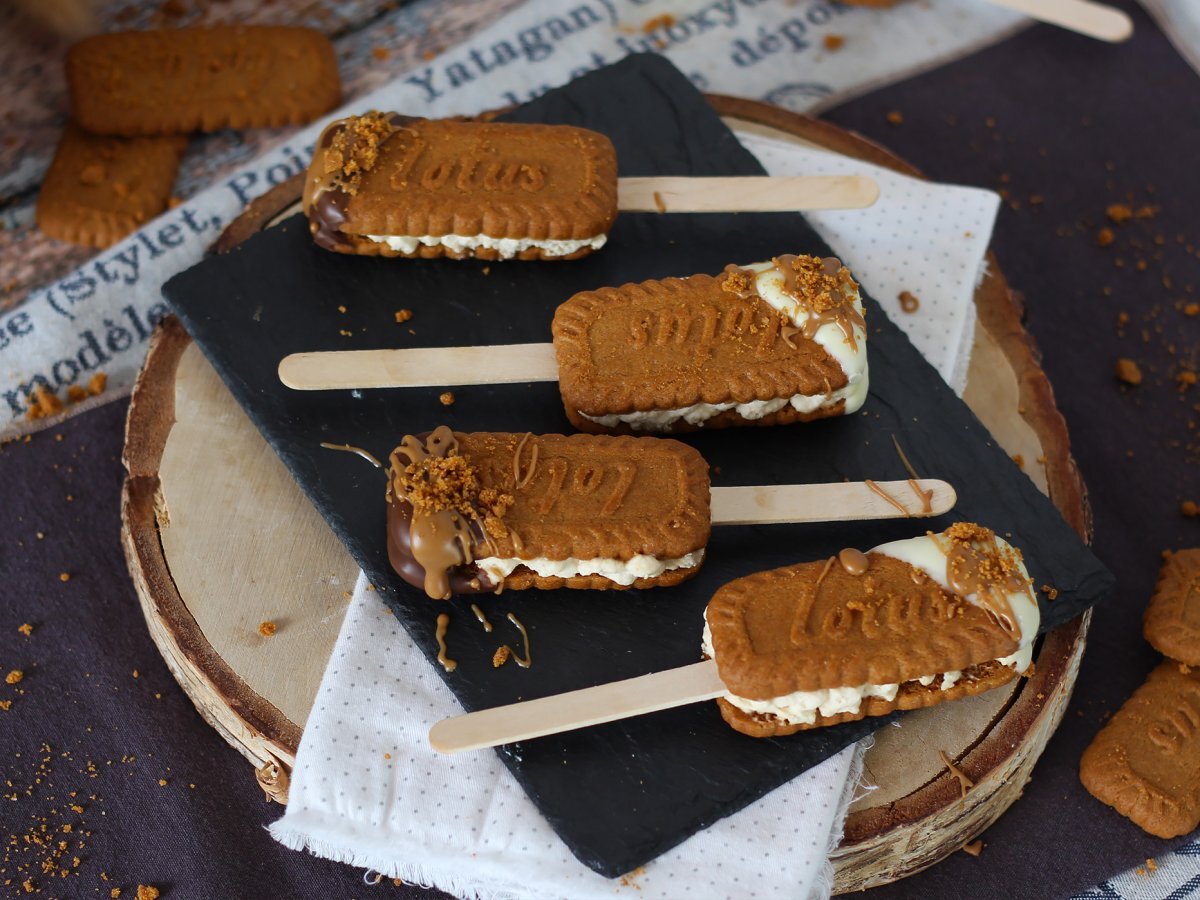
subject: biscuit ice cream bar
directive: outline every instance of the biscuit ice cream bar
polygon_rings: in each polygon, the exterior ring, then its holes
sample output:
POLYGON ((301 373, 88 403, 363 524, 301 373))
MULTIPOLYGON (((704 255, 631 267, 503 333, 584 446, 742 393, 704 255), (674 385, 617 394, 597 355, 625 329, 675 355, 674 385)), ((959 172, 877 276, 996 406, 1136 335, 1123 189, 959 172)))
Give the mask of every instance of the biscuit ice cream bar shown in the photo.
POLYGON ((942 533, 886 543, 866 553, 849 549, 832 558, 750 575, 721 587, 706 609, 702 652, 714 660, 727 693, 717 700, 723 717, 734 729, 753 736, 775 736, 904 709, 919 708, 985 691, 1028 671, 1041 616, 1020 552, 987 528, 959 522, 942 533))
POLYGON ((556 310, 552 328, 562 398, 569 421, 582 431, 681 431, 751 424, 781 424, 852 413, 862 407, 868 391, 867 338, 862 301, 856 281, 838 259, 802 255, 787 255, 744 267, 728 266, 722 274, 648 281, 576 294, 556 310))
POLYGON ((390 563, 402 578, 438 600, 454 594, 529 588, 645 588, 675 584, 697 573, 711 528, 708 468, 697 450, 675 441, 650 438, 453 432, 443 425, 423 438, 408 436, 389 457, 387 543, 390 563))
POLYGON ((601 134, 576 127, 418 119, 393 113, 372 112, 335 121, 322 132, 304 184, 303 207, 316 243, 328 250, 361 255, 503 259, 575 259, 603 246, 617 212, 617 161, 612 143, 601 134))

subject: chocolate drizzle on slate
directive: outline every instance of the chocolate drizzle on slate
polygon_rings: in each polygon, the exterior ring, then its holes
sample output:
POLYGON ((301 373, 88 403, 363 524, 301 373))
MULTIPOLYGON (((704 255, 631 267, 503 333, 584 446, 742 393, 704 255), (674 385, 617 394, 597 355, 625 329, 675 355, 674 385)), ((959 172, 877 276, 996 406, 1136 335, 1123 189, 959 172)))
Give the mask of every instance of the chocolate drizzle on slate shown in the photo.
MULTIPOLYGON (((432 664, 437 660, 430 600, 391 571, 384 540, 386 514, 377 473, 348 455, 319 448, 331 435, 384 457, 402 435, 444 422, 457 431, 569 431, 556 384, 471 387, 471 401, 442 409, 428 390, 294 392, 280 385, 275 368, 287 353, 329 349, 370 349, 384 345, 398 296, 426 322, 404 345, 420 347, 548 341, 554 308, 578 290, 700 272, 717 275, 727 263, 795 252, 833 254, 798 214, 621 214, 603 251, 570 263, 493 265, 485 279, 477 261, 376 259, 333 253, 314 247, 304 218, 296 217, 173 279, 163 290, 202 349, 432 664)), ((959 499, 955 514, 1019 536, 1031 576, 1060 590, 1054 604, 1040 597, 1043 629, 1063 623, 1112 591, 1110 574, 866 293, 872 386, 865 414, 794 426, 701 432, 686 437, 720 473, 721 486, 904 477, 889 435, 895 434, 918 472, 954 483, 959 499)), ((751 739, 725 726, 713 704, 702 703, 499 749, 499 756, 577 858, 603 875, 618 876, 675 846, 699 829, 743 807, 891 719, 851 723, 774 740, 751 739)), ((866 547, 946 527, 953 518, 713 529, 702 571, 682 586, 645 592, 524 591, 505 594, 506 605, 536 633, 539 655, 533 670, 491 667, 496 638, 473 626, 453 635, 458 670, 446 681, 467 710, 476 710, 696 662, 705 606, 719 585, 754 571, 834 556, 846 546, 866 547)), ((542 96, 509 116, 517 121, 571 124, 600 130, 614 140, 623 176, 763 174, 685 77, 659 56, 634 56, 542 96)))

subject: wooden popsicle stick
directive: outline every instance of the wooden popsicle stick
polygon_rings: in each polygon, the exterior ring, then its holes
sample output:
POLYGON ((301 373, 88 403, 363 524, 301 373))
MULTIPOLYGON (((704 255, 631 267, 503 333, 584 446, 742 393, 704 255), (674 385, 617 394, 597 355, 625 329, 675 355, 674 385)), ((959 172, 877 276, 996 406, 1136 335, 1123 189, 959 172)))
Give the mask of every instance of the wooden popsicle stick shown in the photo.
POLYGON ((955 489, 944 480, 924 479, 915 482, 901 481, 874 482, 876 490, 865 482, 850 482, 740 487, 715 487, 711 489, 711 515, 713 525, 724 525, 823 522, 909 517, 915 518, 939 515, 953 508, 957 499, 955 489), (923 492, 931 491, 929 512, 923 512, 924 505, 913 484, 923 492))
POLYGON ((404 387, 428 387, 558 381, 558 373, 553 344, 544 343, 511 345, 315 352, 291 354, 282 360, 278 368, 279 378, 287 387, 298 390, 315 390, 404 387))
POLYGON ((1096 39, 1112 42, 1126 41, 1133 34, 1133 22, 1124 11, 1108 5, 1084 0, 988 0, 993 4, 1017 11, 1043 22, 1056 25, 1096 39))
POLYGON ((618 179, 618 209, 629 212, 759 212, 865 208, 875 204, 880 192, 878 184, 868 176, 793 176, 681 177, 661 176, 657 177, 628 177, 618 179))
POLYGON ((433 749, 442 753, 452 753, 485 748, 572 730, 720 697, 727 693, 712 659, 692 665, 538 699, 475 712, 439 721, 430 729, 429 740, 433 749))

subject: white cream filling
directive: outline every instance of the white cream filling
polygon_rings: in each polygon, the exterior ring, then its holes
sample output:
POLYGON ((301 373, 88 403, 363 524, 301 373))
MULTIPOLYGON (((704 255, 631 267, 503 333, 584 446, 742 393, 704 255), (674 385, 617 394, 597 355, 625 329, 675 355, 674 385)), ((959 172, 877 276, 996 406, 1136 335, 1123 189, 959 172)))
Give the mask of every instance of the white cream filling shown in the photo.
POLYGON ((537 248, 547 257, 566 256, 586 247, 594 250, 599 249, 606 243, 607 235, 603 234, 580 240, 540 240, 529 238, 496 238, 484 234, 470 235, 453 234, 412 236, 402 235, 361 235, 374 242, 386 244, 389 248, 408 254, 415 252, 419 246, 443 246, 455 253, 482 248, 496 251, 500 259, 510 259, 528 249, 537 248))
MULTIPOLYGON (((901 684, 865 684, 856 686, 796 692, 763 700, 754 700, 727 693, 724 699, 745 712, 775 716, 790 724, 813 724, 818 713, 825 717, 858 712, 864 699, 877 696, 890 702, 897 694, 901 684)), ((952 594, 947 573, 948 557, 930 535, 882 544, 872 551, 903 561, 919 569, 952 594)), ((1020 633, 1018 650, 1014 654, 994 660, 1021 673, 1028 669, 1040 621, 1040 612, 1031 592, 1006 592, 1006 597, 1014 613, 1020 633)), ((939 690, 948 690, 962 678, 962 670, 953 670, 912 679, 924 686, 931 686, 940 676, 939 690)), ((706 617, 702 640, 703 650, 707 656, 714 657, 710 627, 706 617)), ((997 535, 995 539, 1003 552, 1011 546, 997 535)), ((1028 574, 1022 562, 1018 564, 1022 576, 1028 580, 1028 574)), ((964 597, 969 602, 978 602, 976 593, 964 597)))
MULTIPOLYGON (((865 330, 857 325, 852 327, 854 345, 837 324, 830 323, 818 328, 813 337, 840 365, 847 378, 847 386, 828 393, 750 401, 746 403, 699 403, 677 409, 637 411, 629 413, 592 416, 579 410, 579 415, 610 429, 624 422, 634 430, 661 431, 682 420, 691 425, 700 425, 722 412, 732 409, 745 420, 760 419, 790 405, 800 413, 811 413, 844 401, 843 415, 853 414, 861 408, 867 396, 869 385, 865 330)), ((755 273, 755 288, 759 296, 794 326, 802 329, 810 315, 801 302, 783 291, 784 278, 772 262, 761 262, 742 267, 755 273)), ((856 290, 851 302, 860 315, 865 314, 860 296, 856 290)))
POLYGON ((636 555, 627 560, 608 558, 597 558, 585 559, 569 558, 560 560, 541 557, 528 559, 489 557, 478 559, 476 563, 480 570, 494 583, 500 583, 519 566, 528 567, 540 576, 569 578, 573 576, 598 574, 620 585, 630 585, 640 578, 654 578, 670 570, 695 567, 701 563, 705 552, 702 548, 678 558, 661 559, 650 555, 636 555))
POLYGON ((850 414, 860 409, 867 395, 867 379, 865 374, 856 376, 844 387, 828 394, 808 395, 798 394, 788 398, 752 401, 742 404, 729 403, 715 404, 698 403, 684 408, 592 416, 580 411, 579 415, 606 427, 614 427, 621 423, 629 424, 632 429, 654 431, 665 430, 681 419, 689 424, 700 425, 722 412, 732 409, 745 420, 760 419, 790 405, 801 413, 810 413, 845 401, 844 414, 850 414))

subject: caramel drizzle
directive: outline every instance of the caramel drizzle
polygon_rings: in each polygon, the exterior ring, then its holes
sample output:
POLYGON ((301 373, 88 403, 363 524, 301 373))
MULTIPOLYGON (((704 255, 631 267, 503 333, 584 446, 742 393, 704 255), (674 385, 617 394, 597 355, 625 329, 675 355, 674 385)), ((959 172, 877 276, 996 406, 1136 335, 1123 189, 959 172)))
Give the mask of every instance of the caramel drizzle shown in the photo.
POLYGON ((811 298, 806 296, 804 286, 798 283, 799 270, 796 266, 796 261, 806 258, 791 254, 784 254, 772 260, 775 268, 783 277, 783 292, 797 300, 805 307, 808 317, 801 327, 804 338, 811 341, 819 329, 829 323, 838 327, 852 350, 857 351, 858 341, 855 335, 855 327, 866 329, 864 317, 853 304, 852 295, 848 295, 844 289, 848 286, 858 288, 840 260, 835 257, 824 258, 821 262, 821 276, 838 280, 836 286, 829 288, 828 293, 835 305, 822 310, 815 309, 811 298))
POLYGON ((720 285, 723 291, 734 294, 739 299, 755 299, 759 297, 756 287, 757 272, 740 267, 734 264, 729 264, 724 267, 720 281, 720 285))
POLYGON ((493 629, 492 625, 485 615, 484 611, 480 608, 478 604, 472 603, 471 605, 471 609, 477 619, 484 629, 486 633, 491 633, 493 629))
POLYGON ((326 442, 321 442, 320 446, 325 449, 344 451, 353 453, 373 464, 376 468, 380 469, 384 468, 377 458, 367 451, 359 447, 346 444, 337 444, 326 442))
POLYGON ((952 775, 958 780, 960 789, 961 797, 965 798, 969 789, 974 786, 974 782, 959 768, 952 761, 944 750, 939 750, 938 753, 943 763, 952 775))
POLYGON ((535 442, 531 447, 529 464, 524 476, 521 475, 521 456, 526 444, 532 436, 528 431, 518 443, 514 453, 513 462, 513 476, 516 490, 521 490, 528 486, 535 475, 540 445, 535 442))
POLYGON ((983 570, 990 561, 995 566, 1001 551, 992 534, 988 540, 990 552, 976 546, 974 541, 952 539, 952 545, 948 550, 938 539, 938 535, 928 533, 947 558, 947 580, 951 590, 964 597, 975 594, 981 607, 1008 635, 1019 642, 1022 636, 1018 620, 1006 594, 1024 591, 1032 597, 1029 583, 1016 572, 1007 573, 1002 578, 990 579, 983 570))
POLYGON ((933 488, 927 489, 922 489, 916 480, 910 478, 906 481, 909 486, 918 497, 921 504, 921 515, 931 515, 933 511, 932 500, 934 492, 933 488))
POLYGON ((436 638, 438 643, 439 651, 437 659, 447 673, 452 672, 457 668, 457 662, 447 656, 447 647, 445 638, 450 618, 448 614, 443 613, 438 615, 437 622, 436 638))
POLYGON ((897 499, 891 495, 872 480, 868 479, 864 481, 868 488, 873 492, 884 499, 907 518, 911 517, 910 511, 897 499))
POLYGON ((800 645, 806 641, 806 626, 810 611, 815 605, 823 582, 828 575, 834 564, 838 560, 838 556, 831 556, 826 562, 813 587, 807 604, 801 603, 797 609, 791 625, 790 634, 790 640, 793 645, 800 645))
POLYGON ((521 668, 529 668, 532 662, 530 644, 528 633, 525 627, 515 615, 514 613, 510 612, 506 616, 507 620, 517 628, 522 636, 524 647, 524 657, 519 655, 509 646, 512 657, 521 668))
MULTIPOLYGON (((476 525, 487 547, 494 553, 494 542, 483 527, 477 511, 473 509, 471 522, 457 509, 419 510, 414 506, 410 526, 410 539, 413 557, 425 572, 424 587, 427 595, 434 599, 448 599, 452 595, 449 575, 457 566, 474 563, 476 542, 472 532, 472 522, 476 525)), ((446 426, 438 426, 423 443, 415 436, 407 435, 389 457, 390 468, 389 492, 398 500, 412 503, 404 490, 401 476, 409 465, 419 464, 430 458, 443 459, 457 454, 458 444, 453 432, 446 426)))
POLYGON ((910 488, 916 495, 921 505, 921 515, 932 515, 932 505, 933 489, 924 490, 919 486, 920 477, 904 452, 896 436, 892 433, 891 438, 899 458, 910 477, 907 482, 910 488))
POLYGON ((891 436, 894 446, 903 465, 913 480, 919 481, 920 477, 899 444, 898 440, 893 433, 891 436))
POLYGON ((870 563, 868 556, 860 550, 853 548, 844 548, 836 557, 846 573, 855 576, 860 576, 868 570, 870 563))

